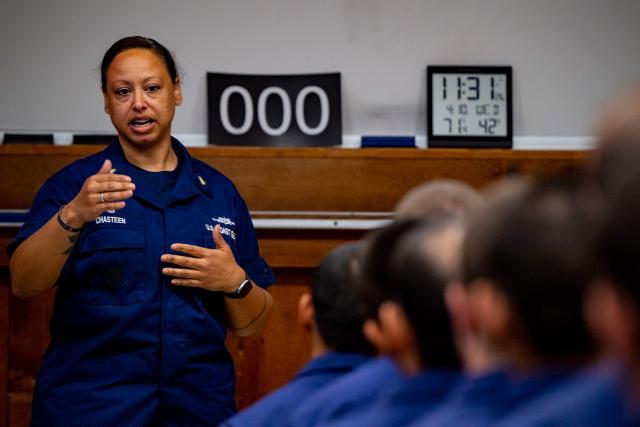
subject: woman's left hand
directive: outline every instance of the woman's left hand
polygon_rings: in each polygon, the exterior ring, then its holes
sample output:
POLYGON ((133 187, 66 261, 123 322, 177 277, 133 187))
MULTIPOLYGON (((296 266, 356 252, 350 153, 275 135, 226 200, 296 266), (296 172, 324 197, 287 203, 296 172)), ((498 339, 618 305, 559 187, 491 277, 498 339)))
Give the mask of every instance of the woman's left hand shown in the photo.
POLYGON ((172 250, 186 254, 188 256, 165 254, 161 255, 161 261, 181 267, 165 267, 161 270, 164 275, 172 277, 171 284, 180 286, 197 287, 213 291, 234 292, 238 286, 245 278, 245 271, 237 264, 231 249, 220 233, 220 225, 215 225, 213 232, 213 238, 216 245, 215 250, 198 246, 179 243, 175 243, 170 246, 172 250))

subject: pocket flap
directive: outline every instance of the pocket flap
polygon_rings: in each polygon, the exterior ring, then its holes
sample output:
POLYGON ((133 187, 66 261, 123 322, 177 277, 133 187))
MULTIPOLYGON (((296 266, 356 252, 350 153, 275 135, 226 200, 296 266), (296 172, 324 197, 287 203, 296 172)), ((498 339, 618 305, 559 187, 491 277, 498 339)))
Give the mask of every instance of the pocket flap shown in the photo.
POLYGON ((141 248, 145 247, 145 231, 141 229, 120 228, 110 227, 104 229, 96 230, 92 230, 87 233, 82 240, 79 247, 79 252, 87 252, 105 249, 132 248, 141 248))

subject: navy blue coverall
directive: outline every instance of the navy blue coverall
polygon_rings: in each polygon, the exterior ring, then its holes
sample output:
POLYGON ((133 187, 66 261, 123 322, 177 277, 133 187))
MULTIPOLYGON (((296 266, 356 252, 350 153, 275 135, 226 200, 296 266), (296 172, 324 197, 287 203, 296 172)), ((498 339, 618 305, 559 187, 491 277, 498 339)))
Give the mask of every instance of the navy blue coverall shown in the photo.
POLYGON ((172 286, 169 278, 161 274, 163 253, 175 253, 169 248, 173 242, 215 248, 211 229, 220 223, 223 237, 230 245, 238 263, 257 285, 266 286, 274 282, 272 270, 259 255, 255 233, 246 205, 232 183, 218 171, 191 157, 183 145, 173 138, 172 145, 180 160, 178 179, 168 201, 160 199, 154 190, 126 160, 118 140, 114 140, 104 151, 72 163, 49 178, 37 194, 26 221, 8 250, 11 255, 20 243, 41 227, 78 193, 84 181, 98 171, 105 159, 110 159, 117 173, 130 176, 137 188, 122 210, 105 212, 84 227, 59 277, 50 328, 51 341, 44 358, 34 392, 32 425, 61 426, 141 426, 146 425, 213 426, 235 413, 233 362, 224 345, 226 331, 223 295, 202 289, 172 286))

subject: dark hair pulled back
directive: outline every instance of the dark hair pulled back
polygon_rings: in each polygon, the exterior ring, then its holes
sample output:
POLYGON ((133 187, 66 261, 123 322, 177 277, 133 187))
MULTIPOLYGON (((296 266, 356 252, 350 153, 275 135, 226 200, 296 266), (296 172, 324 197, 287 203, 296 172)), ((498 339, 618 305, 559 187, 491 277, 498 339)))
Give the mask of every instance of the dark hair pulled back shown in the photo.
POLYGON ((129 36, 121 39, 115 42, 106 52, 103 57, 101 64, 101 87, 102 91, 106 91, 106 76, 107 70, 116 56, 124 51, 131 49, 146 49, 152 51, 162 59, 174 84, 178 79, 178 73, 174 58, 167 48, 155 40, 147 37, 139 36, 129 36))

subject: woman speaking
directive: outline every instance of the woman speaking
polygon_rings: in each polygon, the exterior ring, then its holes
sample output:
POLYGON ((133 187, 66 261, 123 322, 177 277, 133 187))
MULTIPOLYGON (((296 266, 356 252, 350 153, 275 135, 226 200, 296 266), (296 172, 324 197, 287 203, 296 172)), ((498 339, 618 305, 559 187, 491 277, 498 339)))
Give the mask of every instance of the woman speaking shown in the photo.
POLYGON ((246 205, 231 182, 216 170, 191 157, 185 147, 170 135, 176 106, 182 103, 180 80, 171 53, 155 40, 143 37, 128 37, 115 42, 104 55, 100 69, 104 108, 117 132, 117 138, 101 152, 70 164, 49 178, 37 194, 26 221, 9 248, 12 290, 19 297, 33 296, 57 286, 51 325, 51 343, 47 349, 34 391, 32 426, 213 426, 235 413, 233 362, 223 343, 227 328, 239 336, 256 335, 263 327, 271 310, 272 298, 262 287, 274 282, 272 270, 259 255, 256 237, 246 205))

